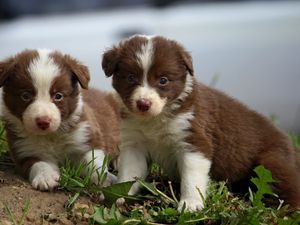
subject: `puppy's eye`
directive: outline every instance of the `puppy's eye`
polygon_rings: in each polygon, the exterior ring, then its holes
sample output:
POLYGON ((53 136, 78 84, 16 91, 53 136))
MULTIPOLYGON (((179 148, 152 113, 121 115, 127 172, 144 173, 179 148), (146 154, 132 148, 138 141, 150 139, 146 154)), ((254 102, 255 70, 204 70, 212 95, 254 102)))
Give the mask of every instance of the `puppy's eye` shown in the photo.
POLYGON ((63 99, 63 94, 59 92, 55 93, 55 95, 53 96, 53 100, 57 102, 64 100, 63 99))
POLYGON ((162 86, 164 86, 168 84, 169 82, 168 78, 166 77, 161 77, 159 81, 159 85, 162 86))
POLYGON ((27 91, 23 91, 25 92, 22 92, 20 96, 21 98, 24 102, 28 102, 32 100, 33 96, 30 92, 27 91))
POLYGON ((136 79, 136 76, 133 74, 129 74, 127 77, 127 79, 128 83, 132 84, 135 83, 136 79))

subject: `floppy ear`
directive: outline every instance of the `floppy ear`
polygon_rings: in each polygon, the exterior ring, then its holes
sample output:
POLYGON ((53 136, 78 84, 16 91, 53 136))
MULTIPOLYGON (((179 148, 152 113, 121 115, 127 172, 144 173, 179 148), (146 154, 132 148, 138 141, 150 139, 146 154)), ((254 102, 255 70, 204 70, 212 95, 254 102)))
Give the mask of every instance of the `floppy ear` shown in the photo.
POLYGON ((117 48, 115 47, 113 47, 113 48, 104 52, 102 60, 102 68, 106 76, 109 77, 113 75, 116 72, 117 66, 119 59, 119 52, 117 48))
POLYGON ((65 55, 65 59, 67 64, 79 82, 82 88, 84 89, 88 89, 88 85, 90 80, 90 77, 88 67, 84 65, 75 59, 68 55, 65 55))
POLYGON ((187 51, 183 50, 181 51, 181 55, 183 62, 185 65, 187 69, 187 70, 190 74, 190 75, 194 76, 193 61, 191 56, 187 51))
POLYGON ((13 68, 14 62, 14 58, 10 58, 8 59, 0 62, 0 86, 1 88, 4 84, 9 75, 9 71, 13 68))

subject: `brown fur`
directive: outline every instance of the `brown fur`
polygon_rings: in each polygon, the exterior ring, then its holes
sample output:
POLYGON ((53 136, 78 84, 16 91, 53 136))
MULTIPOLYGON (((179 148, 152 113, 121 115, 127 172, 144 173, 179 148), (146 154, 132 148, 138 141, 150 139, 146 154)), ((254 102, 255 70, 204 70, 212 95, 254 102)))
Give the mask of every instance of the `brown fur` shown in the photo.
POLYGON ((84 112, 82 116, 82 120, 86 120, 90 121, 91 127, 91 132, 90 141, 91 145, 95 148, 105 149, 111 154, 116 156, 118 154, 117 149, 117 145, 119 142, 119 109, 112 94, 99 91, 95 89, 89 89, 88 91, 84 90, 83 92, 83 99, 85 103, 84 112))
MULTIPOLYGON (((274 126, 268 119, 223 93, 198 82, 193 78, 193 90, 183 101, 177 98, 183 91, 187 73, 193 76, 192 58, 181 45, 174 41, 156 36, 153 40, 154 52, 153 62, 147 75, 148 82, 159 94, 162 98, 167 97, 167 103, 164 110, 169 111, 172 104, 177 103, 179 107, 171 111, 170 117, 175 117, 180 113, 194 110, 195 117, 191 122, 191 134, 186 141, 194 146, 212 161, 211 171, 211 177, 216 180, 228 180, 232 185, 249 177, 254 167, 261 164, 271 171, 274 177, 278 182, 275 186, 281 198, 294 207, 300 207, 300 177, 296 153, 287 135, 274 126), (170 80, 169 84, 163 87, 157 86, 157 80, 163 76, 167 76, 170 80)), ((147 42, 146 38, 137 36, 122 42, 105 53, 103 57, 102 66, 106 75, 113 76, 113 86, 119 94, 130 112, 130 97, 137 86, 141 83, 143 72, 136 60, 135 53, 140 51, 141 43, 147 42), (137 82, 129 85, 126 79, 129 73, 135 73, 137 82)), ((123 112, 122 119, 127 116, 123 112)))
MULTIPOLYGON (((89 74, 87 67, 83 65, 76 60, 67 55, 64 55, 58 52, 55 52, 50 55, 59 66, 61 74, 54 79, 50 91, 50 96, 54 97, 54 93, 61 92, 64 96, 63 100, 58 102, 53 101, 60 111, 62 122, 66 122, 74 111, 78 103, 78 97, 80 92, 82 92, 84 105, 80 120, 75 123, 70 121, 53 134, 49 134, 54 140, 59 137, 59 132, 69 133, 73 131, 81 121, 88 121, 91 126, 89 135, 90 139, 88 144, 91 148, 102 149, 111 154, 116 154, 117 145, 119 140, 119 113, 114 100, 111 94, 105 93, 95 89, 83 90, 88 88, 89 74), (84 89, 80 90, 78 82, 84 89)), ((11 113, 22 122, 22 117, 23 113, 32 102, 25 102, 21 100, 20 95, 24 90, 29 91, 34 96, 37 94, 32 82, 31 78, 27 69, 29 65, 38 55, 37 50, 27 50, 0 63, 0 87, 3 86, 3 102, 11 113)), ((20 158, 17 153, 17 150, 14 144, 23 138, 18 136, 15 131, 15 124, 8 121, 6 121, 7 138, 12 156, 20 173, 27 177, 29 173, 31 166, 36 162, 43 160, 38 157, 32 157, 20 158)))

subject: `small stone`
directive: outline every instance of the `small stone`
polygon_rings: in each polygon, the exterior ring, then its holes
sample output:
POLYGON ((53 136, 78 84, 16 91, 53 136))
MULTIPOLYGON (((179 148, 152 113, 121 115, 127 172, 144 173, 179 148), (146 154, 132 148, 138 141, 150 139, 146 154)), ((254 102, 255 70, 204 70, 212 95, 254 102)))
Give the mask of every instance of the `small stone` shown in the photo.
POLYGON ((90 214, 86 213, 82 216, 87 220, 90 218, 90 214))
POLYGON ((47 221, 52 222, 56 222, 58 220, 58 216, 55 215, 50 213, 50 214, 45 215, 44 217, 47 221))
POLYGON ((75 203, 74 206, 74 210, 78 210, 79 208, 79 210, 84 209, 89 209, 89 206, 86 204, 79 203, 75 203))
POLYGON ((73 224, 69 219, 65 218, 62 218, 59 220, 60 224, 65 225, 73 225, 73 224))
POLYGON ((34 222, 35 220, 34 215, 29 214, 26 216, 26 220, 29 222, 34 222))

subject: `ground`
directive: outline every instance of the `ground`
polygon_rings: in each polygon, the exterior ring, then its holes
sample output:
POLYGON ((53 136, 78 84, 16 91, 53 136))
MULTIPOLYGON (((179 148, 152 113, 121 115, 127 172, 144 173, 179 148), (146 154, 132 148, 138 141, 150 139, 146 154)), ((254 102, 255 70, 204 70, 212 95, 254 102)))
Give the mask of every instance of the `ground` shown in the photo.
MULTIPOLYGON (((27 200, 30 200, 28 213, 24 219, 24 224, 64 224, 68 225, 75 224, 89 224, 80 211, 73 210, 68 212, 64 206, 71 195, 72 194, 58 190, 51 193, 34 190, 29 183, 29 182, 24 179, 14 172, 14 165, 6 158, 1 158, 0 163, 0 224, 14 224, 9 222, 12 219, 7 210, 7 207, 11 209, 14 215, 13 218, 19 222, 23 214, 22 210, 27 200)), ((88 198, 80 197, 77 201, 75 208, 85 207, 92 208, 92 204, 88 198)))

